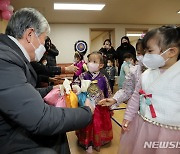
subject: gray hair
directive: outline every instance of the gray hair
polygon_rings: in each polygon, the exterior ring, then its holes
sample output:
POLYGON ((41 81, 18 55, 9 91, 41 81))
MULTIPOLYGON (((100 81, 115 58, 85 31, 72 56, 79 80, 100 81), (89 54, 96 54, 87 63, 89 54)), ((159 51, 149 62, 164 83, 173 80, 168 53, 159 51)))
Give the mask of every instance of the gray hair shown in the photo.
POLYGON ((5 34, 12 36, 18 39, 21 39, 25 31, 29 28, 33 28, 38 36, 46 31, 47 35, 50 33, 50 27, 47 21, 43 15, 40 12, 33 8, 22 8, 14 13, 9 21, 6 29, 5 34))

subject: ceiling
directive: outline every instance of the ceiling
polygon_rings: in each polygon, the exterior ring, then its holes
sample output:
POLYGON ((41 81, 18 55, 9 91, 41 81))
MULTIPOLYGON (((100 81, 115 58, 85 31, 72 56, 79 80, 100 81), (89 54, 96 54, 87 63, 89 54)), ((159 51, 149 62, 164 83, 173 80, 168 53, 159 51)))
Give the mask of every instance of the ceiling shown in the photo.
POLYGON ((102 24, 158 24, 180 24, 180 14, 176 14, 180 9, 180 0, 12 0, 10 4, 14 7, 15 11, 20 8, 25 7, 33 7, 39 10, 47 19, 51 23, 74 23, 95 24, 93 23, 102 24), (55 11, 53 9, 53 2, 61 2, 65 3, 69 2, 76 3, 97 3, 101 4, 102 3, 107 4, 102 11, 59 11, 61 10, 55 11))

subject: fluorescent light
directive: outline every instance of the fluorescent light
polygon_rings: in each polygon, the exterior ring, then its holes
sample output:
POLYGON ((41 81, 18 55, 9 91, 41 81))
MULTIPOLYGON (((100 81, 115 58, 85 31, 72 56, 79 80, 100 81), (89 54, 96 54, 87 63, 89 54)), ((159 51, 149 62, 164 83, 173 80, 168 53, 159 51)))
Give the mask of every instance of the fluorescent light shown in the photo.
POLYGON ((128 36, 138 36, 138 37, 142 36, 142 34, 138 34, 132 33, 133 34, 129 33, 125 35, 128 36))
POLYGON ((104 8, 105 4, 77 4, 63 3, 54 3, 54 10, 102 10, 104 8))

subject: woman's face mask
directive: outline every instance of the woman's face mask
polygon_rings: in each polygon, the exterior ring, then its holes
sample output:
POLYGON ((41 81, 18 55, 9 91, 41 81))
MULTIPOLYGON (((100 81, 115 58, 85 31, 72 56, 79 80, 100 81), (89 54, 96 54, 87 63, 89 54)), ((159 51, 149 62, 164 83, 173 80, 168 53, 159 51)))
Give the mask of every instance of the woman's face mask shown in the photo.
POLYGON ((158 67, 163 67, 165 64, 167 60, 168 62, 169 58, 166 60, 161 56, 166 53, 166 52, 170 50, 168 49, 166 50, 161 54, 160 55, 158 54, 148 54, 148 53, 144 55, 143 62, 144 66, 148 68, 155 69, 160 68, 158 67))
POLYGON ((122 45, 123 47, 127 47, 128 46, 128 42, 123 42, 122 45))

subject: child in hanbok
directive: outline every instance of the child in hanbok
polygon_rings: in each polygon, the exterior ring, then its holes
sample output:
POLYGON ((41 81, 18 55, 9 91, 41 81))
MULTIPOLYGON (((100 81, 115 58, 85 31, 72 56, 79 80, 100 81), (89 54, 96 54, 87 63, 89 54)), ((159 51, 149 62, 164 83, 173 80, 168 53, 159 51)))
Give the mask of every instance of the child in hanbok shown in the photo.
POLYGON ((79 52, 77 50, 74 55, 74 66, 77 66, 78 68, 78 70, 74 73, 73 80, 74 80, 82 73, 86 71, 87 71, 87 66, 85 62, 83 56, 85 55, 79 52))
POLYGON ((91 83, 87 90, 87 98, 95 108, 92 122, 85 128, 77 131, 76 134, 78 138, 78 144, 83 147, 90 153, 92 152, 92 146, 95 150, 100 151, 101 146, 108 143, 112 140, 113 136, 111 118, 109 107, 103 107, 99 105, 97 105, 97 102, 104 98, 107 98, 111 96, 111 90, 107 79, 104 75, 100 73, 100 68, 104 67, 103 66, 103 58, 100 52, 92 52, 88 57, 88 62, 87 66, 89 71, 83 73, 79 76, 79 80, 91 80, 91 83))
POLYGON ((130 72, 130 68, 134 65, 135 59, 134 55, 130 53, 125 53, 123 57, 123 61, 124 60, 122 65, 121 66, 119 77, 118 88, 121 89, 122 89, 124 81, 125 81, 125 76, 130 72))
POLYGON ((125 80, 122 89, 120 89, 116 92, 112 98, 107 98, 100 101, 99 104, 103 105, 104 104, 108 104, 106 105, 111 106, 111 109, 113 109, 117 108, 120 104, 121 103, 128 101, 132 95, 135 89, 136 85, 138 82, 141 75, 145 68, 144 67, 142 63, 143 57, 145 53, 145 51, 143 49, 142 43, 142 39, 139 39, 136 44, 136 57, 138 61, 136 65, 132 67, 131 66, 129 73, 125 76, 125 80))
POLYGON ((129 101, 124 117, 123 124, 123 130, 124 132, 121 137, 118 154, 179 154, 180 152, 179 147, 180 149, 180 83, 179 85, 180 77, 180 27, 177 28, 172 26, 163 26, 152 30, 147 33, 143 39, 143 42, 146 53, 143 59, 143 63, 148 69, 142 75, 140 80, 137 85, 134 93, 129 101))

